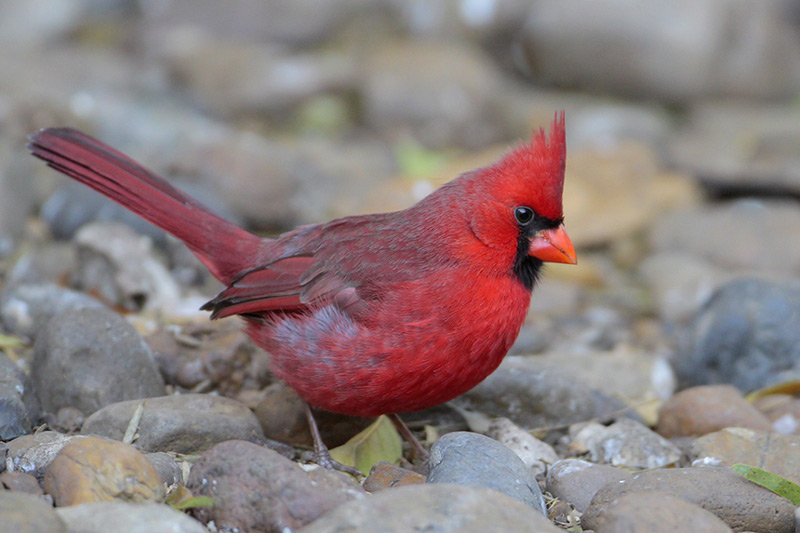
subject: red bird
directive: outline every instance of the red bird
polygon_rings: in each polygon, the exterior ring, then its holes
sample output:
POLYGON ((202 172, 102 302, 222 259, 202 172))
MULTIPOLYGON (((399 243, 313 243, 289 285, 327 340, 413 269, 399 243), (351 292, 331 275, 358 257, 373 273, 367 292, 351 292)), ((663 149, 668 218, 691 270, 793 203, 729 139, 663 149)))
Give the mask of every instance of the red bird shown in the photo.
POLYGON ((498 366, 520 332, 543 261, 575 264, 575 251, 562 225, 562 196, 565 162, 564 112, 553 120, 549 136, 542 130, 491 166, 465 173, 407 209, 398 212, 341 218, 327 223, 304 226, 274 238, 262 238, 214 215, 210 210, 127 157, 89 136, 68 128, 44 129, 31 136, 30 151, 55 169, 95 189, 183 241, 226 289, 202 308, 211 310, 211 318, 241 315, 252 340, 271 354, 272 371, 312 406, 339 413, 367 416, 415 411, 441 404, 473 388, 498 366))

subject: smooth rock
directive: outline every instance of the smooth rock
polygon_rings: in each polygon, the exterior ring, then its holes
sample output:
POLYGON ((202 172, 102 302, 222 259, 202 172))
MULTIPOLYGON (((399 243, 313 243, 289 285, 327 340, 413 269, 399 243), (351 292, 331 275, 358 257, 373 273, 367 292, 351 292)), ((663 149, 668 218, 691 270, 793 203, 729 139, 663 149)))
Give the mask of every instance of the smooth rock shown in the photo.
POLYGON ((631 478, 632 474, 620 468, 602 464, 597 464, 578 459, 570 458, 558 461, 549 468, 547 475, 547 491, 557 498, 573 505, 575 509, 582 513, 585 512, 596 492, 606 485, 623 480, 631 478))
POLYGON ((4 353, 0 353, 0 440, 5 441, 13 439, 31 431, 33 424, 39 417, 39 403, 31 384, 30 380, 18 366, 4 353))
POLYGON ((786 478, 796 483, 800 483, 800 436, 778 434, 744 428, 727 428, 720 431, 708 434, 694 440, 690 450, 697 463, 708 463, 732 466, 737 463, 753 465, 786 478))
POLYGON ((166 505, 155 503, 105 502, 96 502, 69 506, 56 509, 56 512, 66 525, 70 533, 105 533, 109 531, 109 525, 113 524, 114 533, 153 533, 157 532, 182 533, 204 533, 208 531, 204 525, 189 516, 166 505))
POLYGON ((183 470, 173 456, 164 452, 155 452, 153 453, 146 453, 145 457, 156 470, 166 487, 170 487, 174 485, 183 483, 183 470))
MULTIPOLYGON (((800 332, 796 318, 800 312, 800 283, 775 283, 752 279, 733 281, 721 287, 698 313, 684 333, 672 360, 681 388, 697 385, 729 382, 745 393, 771 384, 800 378, 800 332)), ((747 225, 747 221, 737 220, 736 227, 747 225)), ((783 220, 780 224, 792 226, 790 220, 783 220)), ((760 232, 770 233, 768 229, 760 225, 760 232)), ((794 242, 790 239, 780 242, 794 242)), ((786 248, 780 243, 779 249, 786 248)))
POLYGON ((772 428, 768 419, 750 404, 735 387, 728 385, 708 385, 689 388, 678 393, 663 404, 660 410, 657 428, 658 433, 668 438, 687 436, 702 436, 729 427, 741 427, 770 432, 772 428))
POLYGON ((483 533, 489 531, 523 531, 533 533, 558 533, 562 530, 553 525, 546 517, 509 496, 487 488, 446 484, 424 484, 382 491, 372 497, 347 503, 326 514, 303 529, 298 533, 332 533, 344 531, 355 533, 370 533, 378 528, 384 533, 404 533, 410 531, 435 531, 439 533, 483 533))
POLYGON ((17 533, 67 533, 68 529, 53 508, 37 496, 14 491, 0 491, 0 516, 2 516, 2 530, 17 533))
POLYGON ((77 265, 71 282, 82 291, 96 293, 103 301, 130 311, 138 311, 144 308, 155 309, 165 307, 168 303, 179 299, 180 289, 164 265, 154 257, 151 240, 137 234, 124 224, 95 222, 83 226, 75 235, 73 240, 77 249, 77 265))
POLYGON ((138 426, 139 438, 133 443, 137 448, 149 452, 165 451, 187 454, 200 453, 223 441, 237 439, 259 442, 264 439, 257 420, 250 410, 238 402, 227 398, 205 394, 186 394, 127 401, 109 405, 88 417, 82 429, 82 434, 94 434, 121 441, 127 427, 137 408, 142 405, 142 413, 138 426))
POLYGON ((6 290, 13 286, 28 285, 58 284, 63 283, 68 279, 75 267, 76 255, 74 247, 70 243, 54 242, 49 242, 23 254, 16 262, 8 273, 5 284, 6 290))
POLYGON ((454 483, 468 486, 489 488, 503 493, 546 515, 546 508, 541 490, 532 470, 511 450, 495 440, 480 434, 468 432, 454 432, 445 435, 435 442, 430 452, 429 469, 426 483, 454 483))
MULTIPOLYGON (((18 153, 17 146, 9 147, 10 143, 0 144, 0 208, 0 258, 9 255, 23 236, 26 222, 26 218, 35 202, 35 195, 32 183, 25 174, 26 168, 17 162, 18 153)), ((7 16, 7 12, 0 15, 4 20, 7 16)), ((0 26, 4 26, 1 21, 0 26)))
POLYGON ((567 369, 557 365, 540 362, 536 357, 510 356, 505 359, 494 373, 473 389, 455 400, 454 404, 467 409, 477 411, 491 417, 506 417, 525 429, 559 427, 591 419, 608 417, 627 406, 623 402, 593 389, 582 383, 567 369))
POLYGON ((293 462, 268 449, 247 442, 233 440, 217 444, 196 461, 185 486, 196 496, 208 496, 214 499, 215 505, 210 508, 198 508, 193 511, 194 516, 205 523, 212 519, 219 528, 238 529, 244 531, 281 531, 285 529, 298 529, 348 500, 365 495, 354 483, 353 490, 335 491, 319 486, 293 462))
POLYGON ((560 459, 553 448, 548 444, 536 438, 506 418, 493 419, 488 429, 486 435, 496 440, 514 452, 533 472, 537 476, 544 475, 548 467, 560 459))
POLYGON ((164 395, 164 385, 150 350, 138 332, 115 312, 105 309, 84 309, 61 312, 49 322, 45 331, 37 337, 31 368, 31 375, 44 410, 55 413, 62 407, 76 407, 86 414, 92 413, 106 405, 125 400, 164 395))
POLYGON ((787 394, 771 394, 755 399, 751 404, 772 423, 772 430, 777 433, 784 434, 800 434, 800 399, 787 394))
POLYGON ((682 455, 679 448, 637 421, 629 419, 621 419, 608 426, 592 422, 571 426, 570 431, 573 441, 589 450, 592 461, 609 463, 615 466, 654 469, 674 464, 680 460, 682 455))
POLYGON ((94 502, 119 500, 139 503, 147 501, 162 501, 165 495, 165 487, 158 473, 149 461, 139 452, 131 446, 120 442, 106 440, 94 437, 88 437, 68 442, 53 460, 45 473, 44 482, 44 490, 53 497, 56 506, 60 507, 94 502))
POLYGON ((607 485, 597 492, 583 517, 583 527, 591 530, 599 524, 598 520, 615 501, 625 494, 657 491, 664 492, 692 503, 712 512, 735 531, 747 531, 769 533, 788 533, 793 531, 793 518, 795 507, 791 502, 735 473, 728 468, 700 467, 651 470, 635 474, 629 479, 607 485))
POLYGON ((426 482, 426 477, 418 473, 392 464, 384 461, 381 461, 373 466, 363 483, 363 488, 368 492, 372 493, 391 488, 409 485, 422 484, 426 482))
POLYGON ((595 533, 672 533, 680 531, 692 531, 714 533, 729 533, 734 531, 715 515, 699 506, 667 493, 656 492, 632 493, 621 496, 600 515, 592 520, 595 533))
POLYGON ((43 431, 35 434, 24 435, 6 443, 8 451, 7 466, 9 471, 26 473, 32 475, 38 479, 43 479, 45 472, 54 458, 66 444, 74 439, 84 438, 80 436, 69 436, 53 431, 43 431))
POLYGON ((0 298, 0 318, 5 329, 10 333, 31 339, 35 339, 42 332, 49 321, 58 314, 65 311, 93 308, 98 309, 104 308, 103 304, 97 300, 85 294, 49 283, 35 285, 23 284, 14 286, 3 292, 0 298))

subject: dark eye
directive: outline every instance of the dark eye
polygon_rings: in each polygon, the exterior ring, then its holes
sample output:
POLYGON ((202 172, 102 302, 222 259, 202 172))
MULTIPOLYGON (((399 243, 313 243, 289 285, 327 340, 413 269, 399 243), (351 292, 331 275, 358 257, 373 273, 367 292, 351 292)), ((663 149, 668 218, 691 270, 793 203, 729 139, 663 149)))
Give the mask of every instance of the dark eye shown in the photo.
POLYGON ((532 221, 534 217, 534 213, 532 209, 524 206, 514 208, 514 213, 516 220, 519 224, 524 226, 528 224, 532 221))

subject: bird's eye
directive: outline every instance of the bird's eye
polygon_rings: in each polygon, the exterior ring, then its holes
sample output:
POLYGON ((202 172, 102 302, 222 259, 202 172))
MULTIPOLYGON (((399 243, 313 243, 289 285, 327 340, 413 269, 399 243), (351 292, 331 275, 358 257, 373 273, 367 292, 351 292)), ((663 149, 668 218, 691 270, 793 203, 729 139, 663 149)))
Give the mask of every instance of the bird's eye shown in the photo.
POLYGON ((534 217, 534 213, 532 209, 524 206, 514 208, 514 215, 518 223, 523 226, 528 224, 532 221, 534 217))

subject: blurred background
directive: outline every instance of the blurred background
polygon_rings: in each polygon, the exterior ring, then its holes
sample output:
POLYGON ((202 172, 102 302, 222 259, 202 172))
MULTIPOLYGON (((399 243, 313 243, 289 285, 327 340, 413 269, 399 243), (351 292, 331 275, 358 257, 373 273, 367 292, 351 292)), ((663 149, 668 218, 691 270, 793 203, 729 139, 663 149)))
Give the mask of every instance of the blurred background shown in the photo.
MULTIPOLYGON (((0 274, 7 290, 25 281, 48 280, 94 291, 127 310, 164 309, 176 295, 212 296, 215 287, 187 252, 93 192, 47 169, 24 150, 26 135, 44 126, 70 125, 98 137, 196 195, 226 217, 264 234, 345 215, 404 208, 462 171, 488 164, 538 127, 548 127, 556 110, 567 110, 568 156, 565 198, 566 226, 579 251, 579 267, 552 266, 536 291, 531 316, 513 352, 555 357, 597 387, 639 398, 668 397, 677 385, 731 380, 747 390, 800 373, 800 339, 789 325, 800 322, 800 297, 792 288, 800 273, 800 4, 791 0, 685 0, 674 2, 511 0, 0 0, 0 274), (90 235, 75 240, 79 228, 94 220, 122 220, 154 240, 155 248, 133 254, 140 258, 152 253, 168 267, 172 279, 134 279, 135 289, 93 287, 99 276, 81 274, 81 246, 95 246, 90 235), (749 284, 713 309, 707 302, 716 289, 739 277, 769 281, 749 284), (727 365, 702 353, 720 354, 719 346, 758 345, 755 357, 740 364, 731 348, 727 365), (759 316, 783 336, 763 339, 753 321, 759 316)), ((6 313, 4 328, 21 335, 6 313)))

